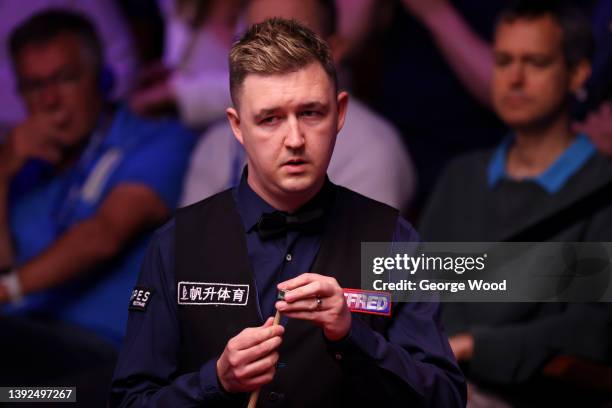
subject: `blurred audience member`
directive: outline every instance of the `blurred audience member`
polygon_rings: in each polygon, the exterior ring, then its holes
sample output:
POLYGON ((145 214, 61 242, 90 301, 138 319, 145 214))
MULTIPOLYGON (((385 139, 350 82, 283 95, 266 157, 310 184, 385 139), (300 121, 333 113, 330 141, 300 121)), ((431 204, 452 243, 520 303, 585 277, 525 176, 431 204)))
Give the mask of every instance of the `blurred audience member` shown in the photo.
POLYGON ((163 61, 148 67, 141 73, 139 82, 130 99, 130 104, 134 111, 143 115, 155 115, 178 111, 183 122, 193 127, 204 127, 212 121, 224 116, 226 107, 231 103, 227 86, 229 79, 227 61, 227 55, 235 37, 236 27, 243 0, 215 0, 211 1, 189 0, 158 0, 166 25, 163 61))
MULTIPOLYGON (((493 108, 490 98, 490 91, 492 78, 493 54, 490 44, 473 31, 466 20, 448 0, 434 0, 426 2, 415 0, 401 0, 408 11, 420 20, 428 30, 447 61, 470 93, 484 105, 493 108)), ((601 89, 608 89, 612 70, 612 0, 582 1, 559 0, 570 4, 574 3, 582 9, 592 13, 593 31, 596 43, 591 79, 575 94, 580 104, 573 113, 578 117, 582 117, 585 109, 589 111, 584 123, 576 122, 576 128, 588 135, 596 145, 605 154, 612 155, 612 136, 610 132, 612 118, 609 113, 609 106, 601 97, 601 89), (602 82, 607 83, 607 88, 602 82)))
POLYGON ((4 315, 45 318, 34 325, 25 322, 20 331, 14 320, 0 319, 0 349, 11 354, 1 360, 0 383, 6 386, 8 380, 24 386, 45 373, 52 379, 60 378, 58 371, 85 365, 89 340, 90 355, 97 355, 103 343, 119 345, 127 318, 127 302, 137 275, 148 231, 157 226, 168 217, 180 194, 180 183, 193 141, 192 135, 174 122, 157 123, 136 118, 127 109, 106 104, 100 86, 103 63, 103 49, 92 25, 86 18, 72 12, 51 10, 33 16, 11 33, 10 52, 20 93, 28 109, 28 118, 14 127, 0 148, 0 263, 4 272, 0 278, 0 309, 4 315))
POLYGON ((0 2, 0 81, 3 85, 0 89, 0 102, 2 106, 0 113, 0 125, 5 126, 12 125, 24 119, 26 112, 18 94, 11 65, 11 61, 8 55, 8 41, 10 33, 19 25, 34 14, 49 8, 61 8, 84 14, 91 19, 99 34, 105 50, 104 57, 105 64, 102 81, 105 93, 114 98, 124 96, 130 86, 137 63, 129 30, 121 13, 114 1, 96 0, 81 1, 67 0, 6 0, 0 2))
MULTIPOLYGON (((555 2, 524 1, 502 12, 495 34, 492 102, 498 115, 513 132, 495 151, 478 152, 455 160, 443 174, 423 217, 420 232, 424 241, 611 241, 612 202, 593 199, 612 184, 612 162, 598 152, 586 136, 572 132, 570 112, 573 93, 578 92, 589 75, 593 45, 589 24, 574 8, 555 2)), ((569 356, 606 364, 612 354, 610 331, 612 316, 609 304, 548 303, 493 304, 471 303, 455 303, 443 307, 443 318, 455 356, 464 366, 466 375, 477 387, 471 397, 471 406, 502 406, 528 404, 536 406, 591 406, 603 397, 596 392, 586 392, 569 384, 560 387, 557 379, 543 374, 546 365, 556 357, 569 356)))
MULTIPOLYGON (((338 136, 328 172, 331 180, 369 197, 400 209, 406 209, 413 196, 416 179, 411 160, 402 143, 400 135, 394 127, 355 98, 351 98, 344 127, 338 136)), ((190 168, 184 186, 184 193, 180 204, 187 205, 238 184, 246 159, 242 146, 233 137, 227 120, 222 120, 203 135, 191 158, 190 168)), ((248 24, 257 23, 271 17, 293 18, 309 27, 329 42, 336 62, 342 59, 344 48, 335 46, 343 40, 336 34, 336 8, 333 0, 252 0, 245 11, 248 24)))

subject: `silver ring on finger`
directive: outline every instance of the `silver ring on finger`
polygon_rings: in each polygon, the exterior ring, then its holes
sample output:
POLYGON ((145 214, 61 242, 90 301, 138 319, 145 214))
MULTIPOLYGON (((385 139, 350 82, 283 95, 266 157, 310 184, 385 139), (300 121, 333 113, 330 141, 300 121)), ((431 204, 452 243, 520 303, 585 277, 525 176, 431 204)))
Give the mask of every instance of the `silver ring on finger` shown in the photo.
POLYGON ((316 300, 316 310, 318 310, 322 308, 322 304, 323 302, 321 298, 317 297, 316 300))

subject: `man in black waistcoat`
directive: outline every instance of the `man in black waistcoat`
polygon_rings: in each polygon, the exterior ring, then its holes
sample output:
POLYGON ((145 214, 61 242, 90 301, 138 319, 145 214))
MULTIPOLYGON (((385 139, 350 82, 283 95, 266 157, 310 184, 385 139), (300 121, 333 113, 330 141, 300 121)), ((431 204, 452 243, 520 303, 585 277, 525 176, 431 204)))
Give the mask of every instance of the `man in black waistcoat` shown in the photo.
POLYGON ((234 106, 226 111, 235 135, 247 152, 248 163, 239 186, 183 209, 155 234, 131 300, 127 335, 112 385, 112 406, 244 406, 250 392, 261 388, 258 406, 464 406, 466 386, 438 321, 438 304, 394 304, 389 317, 350 313, 342 289, 360 287, 360 243, 367 241, 415 241, 418 235, 396 210, 331 183, 326 175, 337 133, 343 125, 348 99, 346 92, 338 92, 335 70, 328 45, 306 28, 293 21, 271 19, 252 26, 230 52, 230 88, 234 106), (276 309, 282 313, 281 325, 271 325, 276 309), (286 291, 284 300, 276 301, 279 288, 286 291))

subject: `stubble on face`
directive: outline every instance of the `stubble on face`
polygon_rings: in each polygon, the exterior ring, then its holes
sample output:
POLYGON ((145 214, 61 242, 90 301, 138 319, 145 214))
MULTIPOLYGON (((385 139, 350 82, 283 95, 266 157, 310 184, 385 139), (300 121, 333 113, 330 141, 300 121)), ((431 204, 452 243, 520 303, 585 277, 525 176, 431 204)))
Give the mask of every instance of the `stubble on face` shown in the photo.
POLYGON ((249 169, 248 182, 252 189, 265 200, 278 209, 296 209, 315 195, 323 185, 339 127, 338 105, 336 91, 332 81, 319 63, 312 63, 299 70, 283 74, 265 75, 252 74, 247 76, 240 91, 240 106, 239 139, 247 153, 249 169))

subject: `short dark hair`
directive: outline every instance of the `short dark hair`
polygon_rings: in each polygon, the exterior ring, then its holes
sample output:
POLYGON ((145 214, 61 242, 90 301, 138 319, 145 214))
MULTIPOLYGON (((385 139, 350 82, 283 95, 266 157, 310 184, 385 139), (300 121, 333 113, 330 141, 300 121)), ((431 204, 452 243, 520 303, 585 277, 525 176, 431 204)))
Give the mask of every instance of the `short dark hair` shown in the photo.
POLYGON ((543 17, 549 14, 558 23, 562 30, 562 44, 563 52, 566 62, 569 67, 574 67, 583 60, 591 60, 593 56, 595 45, 589 21, 580 9, 566 1, 562 0, 518 0, 512 5, 502 11, 499 16, 496 24, 497 28, 501 23, 512 23, 517 20, 522 19, 534 19, 543 17))
POLYGON ((75 34, 81 41, 87 50, 92 53, 96 70, 100 72, 102 68, 103 54, 101 42, 93 25, 88 18, 80 14, 70 11, 62 9, 48 9, 32 16, 20 25, 11 33, 9 41, 9 50, 13 63, 15 63, 19 53, 27 46, 35 44, 44 44, 55 38, 60 34, 67 33, 75 34))
POLYGON ((312 63, 319 62, 337 89, 337 75, 329 45, 308 28, 293 20, 287 20, 279 18, 271 18, 260 23, 252 25, 238 42, 232 46, 229 55, 230 83, 230 93, 234 106, 238 106, 238 94, 247 74, 260 74, 264 75, 281 74, 297 71, 312 63))

